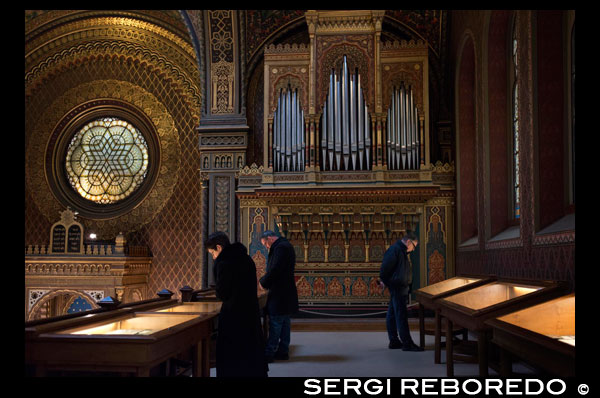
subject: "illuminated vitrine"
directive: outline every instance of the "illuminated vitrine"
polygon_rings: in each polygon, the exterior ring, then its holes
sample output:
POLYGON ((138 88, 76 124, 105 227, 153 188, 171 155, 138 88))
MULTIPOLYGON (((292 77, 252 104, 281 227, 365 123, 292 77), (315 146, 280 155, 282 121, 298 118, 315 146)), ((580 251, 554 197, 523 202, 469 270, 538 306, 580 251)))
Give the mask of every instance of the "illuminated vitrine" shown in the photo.
POLYGON ((451 332, 455 323, 464 327, 473 332, 477 335, 477 354, 479 365, 479 376, 484 377, 488 375, 488 343, 491 332, 490 326, 486 325, 485 321, 556 297, 564 293, 564 284, 558 282, 548 281, 518 280, 499 280, 439 299, 438 303, 441 316, 446 318, 446 355, 447 373, 450 378, 454 373, 453 363, 454 356, 451 332))
POLYGON ((486 324, 492 327, 493 337, 491 341, 501 348, 501 375, 507 378, 512 372, 512 356, 517 357, 551 374, 563 377, 570 377, 575 376, 575 293, 567 295, 486 321, 486 324))
MULTIPOLYGON (((424 287, 419 289, 415 292, 416 299, 419 303, 420 346, 425 347, 425 334, 434 334, 435 338, 434 351, 434 363, 441 363, 441 344, 442 326, 440 312, 437 303, 439 299, 469 289, 494 281, 496 277, 491 275, 483 276, 464 276, 456 276, 424 287), (429 309, 434 311, 435 321, 433 330, 426 330, 424 315, 425 309, 429 309)), ((451 334, 463 333, 466 340, 466 332, 463 328, 457 327, 451 334)))
MULTIPOLYGON (((195 313, 142 312, 126 313, 121 310, 116 310, 111 318, 107 313, 101 321, 85 323, 79 318, 58 326, 48 327, 48 331, 39 334, 27 342, 26 361, 34 365, 37 375, 44 375, 52 371, 82 371, 120 373, 132 373, 137 376, 149 376, 151 369, 188 350, 192 351, 192 376, 208 376, 209 342, 213 320, 217 312, 195 313)), ((173 308, 173 303, 169 303, 167 308, 173 308)), ((155 307, 154 312, 162 309, 155 307)))

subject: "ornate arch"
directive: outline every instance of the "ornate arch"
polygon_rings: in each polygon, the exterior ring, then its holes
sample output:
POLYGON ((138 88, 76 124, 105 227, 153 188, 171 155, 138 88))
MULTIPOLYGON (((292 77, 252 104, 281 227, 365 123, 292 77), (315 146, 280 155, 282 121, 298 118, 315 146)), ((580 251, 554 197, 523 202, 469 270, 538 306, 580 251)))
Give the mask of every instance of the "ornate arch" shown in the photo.
POLYGON ((124 100, 145 113, 151 121, 158 136, 161 155, 157 180, 144 201, 126 213, 107 220, 98 220, 90 219, 87 228, 94 228, 103 235, 110 237, 136 228, 151 221, 164 206, 172 194, 175 186, 180 165, 178 133, 173 117, 159 100, 141 87, 124 81, 109 80, 107 81, 95 81, 73 88, 55 100, 37 120, 32 127, 29 144, 26 153, 26 183, 29 190, 37 195, 31 195, 39 210, 50 220, 62 210, 62 206, 56 198, 56 194, 48 185, 48 181, 54 179, 52 165, 47 164, 48 159, 52 160, 54 156, 54 146, 57 142, 57 137, 53 137, 47 127, 58 125, 61 119, 77 108, 80 104, 100 98, 124 100), (41 190, 40 187, 49 187, 41 190))
POLYGON ((317 74, 316 109, 318 110, 322 108, 329 89, 329 78, 332 68, 339 72, 344 55, 346 55, 350 73, 354 73, 356 68, 361 78, 361 84, 366 102, 371 110, 375 110, 374 99, 375 101, 374 88, 374 61, 369 55, 372 51, 368 48, 374 46, 372 37, 362 36, 357 35, 355 38, 349 37, 349 40, 335 43, 334 38, 327 38, 320 40, 317 46, 317 74))
MULTIPOLYGON (((83 291, 76 290, 70 289, 56 289, 58 290, 53 290, 43 295, 32 307, 27 316, 27 321, 35 320, 39 314, 40 311, 47 302, 51 300, 60 295, 67 294, 71 296, 67 302, 68 303, 72 303, 74 299, 80 296, 84 297, 91 304, 93 308, 98 308, 95 298, 89 294, 83 291)), ((70 304, 63 308, 65 311, 65 314, 70 304)))

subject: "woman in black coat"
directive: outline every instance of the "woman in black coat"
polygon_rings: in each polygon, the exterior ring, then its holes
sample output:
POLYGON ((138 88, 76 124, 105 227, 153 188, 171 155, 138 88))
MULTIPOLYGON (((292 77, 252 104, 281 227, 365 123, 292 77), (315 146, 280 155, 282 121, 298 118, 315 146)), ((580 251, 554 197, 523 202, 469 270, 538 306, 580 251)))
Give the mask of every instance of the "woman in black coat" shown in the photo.
POLYGON ((205 246, 215 261, 214 268, 216 282, 216 297, 222 301, 222 305, 218 320, 218 329, 216 353, 216 363, 217 377, 238 377, 242 376, 267 377, 268 366, 264 356, 264 340, 261 326, 257 293, 256 267, 245 246, 240 243, 230 244, 228 236, 220 231, 210 235, 206 241, 205 246))

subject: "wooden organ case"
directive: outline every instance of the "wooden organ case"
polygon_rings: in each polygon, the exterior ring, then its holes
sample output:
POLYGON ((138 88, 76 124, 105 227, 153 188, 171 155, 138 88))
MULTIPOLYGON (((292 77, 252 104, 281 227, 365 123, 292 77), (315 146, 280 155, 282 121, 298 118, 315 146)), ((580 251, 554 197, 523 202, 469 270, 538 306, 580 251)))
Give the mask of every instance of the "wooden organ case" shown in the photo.
POLYGON ((272 229, 289 239, 296 251, 296 281, 302 313, 312 315, 382 315, 390 295, 377 285, 380 264, 386 249, 409 230, 418 233, 420 244, 411 257, 413 268, 413 289, 443 280, 453 274, 454 165, 430 162, 429 130, 428 45, 421 41, 381 43, 381 33, 384 11, 347 11, 309 11, 305 13, 310 39, 310 44, 267 46, 264 53, 264 166, 245 167, 238 172, 237 196, 240 201, 240 236, 256 263, 258 273, 264 273, 268 252, 258 241, 261 231, 272 229))

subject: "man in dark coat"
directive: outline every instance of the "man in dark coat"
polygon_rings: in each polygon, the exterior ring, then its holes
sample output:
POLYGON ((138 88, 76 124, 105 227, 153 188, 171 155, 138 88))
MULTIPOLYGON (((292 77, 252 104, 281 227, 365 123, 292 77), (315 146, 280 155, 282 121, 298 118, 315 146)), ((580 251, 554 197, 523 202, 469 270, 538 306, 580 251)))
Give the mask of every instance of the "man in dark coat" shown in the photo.
POLYGON ((418 244, 418 240, 415 234, 409 231, 399 240, 389 247, 384 256, 380 270, 380 279, 390 291, 390 302, 388 308, 386 319, 386 324, 389 340, 388 348, 393 349, 402 348, 403 351, 423 351, 423 348, 416 345, 412 340, 408 324, 407 309, 407 304, 410 287, 412 283, 412 266, 408 258, 408 253, 412 252, 418 244))
POLYGON ((295 255, 294 248, 288 240, 278 236, 272 231, 267 230, 261 236, 260 241, 269 251, 265 275, 260 279, 260 283, 268 292, 266 308, 269 318, 269 334, 266 346, 265 353, 268 362, 278 359, 285 360, 289 359, 289 347, 291 335, 291 315, 299 310, 298 297, 294 276, 295 262, 295 255))
POLYGON ((238 377, 242 376, 267 377, 268 367, 264 354, 264 340, 260 319, 256 280, 256 267, 245 246, 240 243, 230 244, 228 236, 220 231, 210 235, 204 245, 215 261, 214 266, 216 285, 216 297, 222 301, 222 306, 218 318, 218 328, 216 352, 216 367, 217 377, 238 377))

